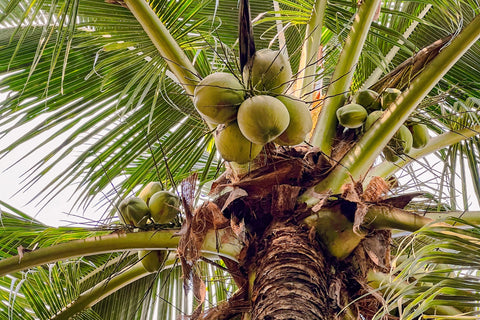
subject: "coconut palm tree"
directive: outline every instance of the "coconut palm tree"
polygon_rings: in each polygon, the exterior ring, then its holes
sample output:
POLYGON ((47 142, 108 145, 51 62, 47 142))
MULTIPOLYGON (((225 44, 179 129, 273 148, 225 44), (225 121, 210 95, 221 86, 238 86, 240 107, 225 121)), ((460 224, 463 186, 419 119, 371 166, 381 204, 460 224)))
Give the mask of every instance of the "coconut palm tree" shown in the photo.
POLYGON ((87 208, 98 202, 105 210, 104 219, 82 227, 51 228, 2 201, 0 313, 6 319, 172 319, 189 315, 195 319, 360 319, 478 318, 478 227, 478 213, 469 210, 470 192, 480 199, 479 151, 480 15, 476 1, 308 1, 168 1, 16 0, 0 2, 2 91, 10 93, 0 107, 2 136, 20 128, 24 132, 0 152, 3 156, 34 141, 35 148, 24 151, 39 160, 32 168, 26 168, 25 188, 42 181, 46 187, 37 196, 45 202, 72 185, 75 208, 87 208), (287 100, 309 110, 309 116, 295 124, 305 131, 304 143, 289 143, 290 136, 279 136, 294 122, 295 114, 286 109, 287 100), (214 120, 200 108, 228 95, 240 98, 228 119, 214 120), (175 200, 156 212, 148 195, 153 182, 175 200), (279 132, 257 135, 248 129, 258 118, 279 132), (244 103, 260 98, 262 107, 243 113, 244 103), (221 71, 221 84, 204 80, 221 71), (262 65, 260 48, 274 57, 262 65), (464 217, 444 222, 436 219, 455 215, 464 217), (265 115, 271 104, 278 110, 265 115), (169 219, 159 214, 174 211, 169 219), (378 117, 364 119, 376 110, 378 117))

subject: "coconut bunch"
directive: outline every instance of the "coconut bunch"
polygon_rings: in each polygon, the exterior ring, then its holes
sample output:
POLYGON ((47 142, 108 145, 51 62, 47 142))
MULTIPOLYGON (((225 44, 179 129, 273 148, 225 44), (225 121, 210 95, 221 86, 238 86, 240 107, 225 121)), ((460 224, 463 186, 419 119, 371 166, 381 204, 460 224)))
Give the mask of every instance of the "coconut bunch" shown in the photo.
POLYGON ((273 142, 285 146, 301 144, 312 127, 312 120, 306 103, 300 99, 285 93, 292 78, 292 71, 288 60, 281 52, 268 49, 263 49, 256 52, 245 65, 241 78, 227 72, 216 72, 204 78, 197 86, 194 92, 194 103, 196 108, 206 122, 216 127, 214 136, 217 149, 225 160, 242 164, 252 161, 261 151, 265 144, 273 142))
MULTIPOLYGON (((336 113, 339 124, 345 128, 354 129, 363 127, 363 131, 367 131, 382 115, 384 111, 394 102, 401 93, 400 89, 392 88, 387 88, 380 94, 372 90, 361 90, 356 93, 351 102, 339 108, 336 113)), ((396 133, 383 150, 383 154, 386 160, 392 162, 399 160, 399 155, 406 154, 413 148, 422 148, 429 142, 429 136, 427 126, 421 123, 413 117, 405 122, 396 133)))
POLYGON ((140 228, 144 228, 148 224, 166 224, 172 222, 178 216, 179 212, 180 200, 178 196, 168 191, 163 190, 162 185, 158 182, 150 182, 141 191, 137 197, 130 197, 121 201, 118 208, 122 222, 126 225, 129 225, 140 228))
MULTIPOLYGON (((121 201, 118 207, 122 223, 139 228, 144 228, 149 224, 166 224, 172 222, 179 215, 180 198, 174 194, 164 190, 160 182, 149 182, 141 191, 137 197, 130 197, 121 201)), ((149 272, 156 272, 162 269, 167 257, 167 251, 163 250, 140 250, 138 253, 138 258, 141 262, 144 268, 149 272)))

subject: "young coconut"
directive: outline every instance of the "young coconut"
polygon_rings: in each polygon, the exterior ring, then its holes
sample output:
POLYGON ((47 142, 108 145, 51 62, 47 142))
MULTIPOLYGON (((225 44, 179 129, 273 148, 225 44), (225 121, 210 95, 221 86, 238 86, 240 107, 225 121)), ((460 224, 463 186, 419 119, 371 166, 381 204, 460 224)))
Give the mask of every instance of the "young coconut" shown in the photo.
POLYGON ((130 197, 121 201, 118 208, 120 213, 121 218, 125 224, 132 225, 136 227, 143 227, 147 222, 150 216, 150 212, 149 208, 145 202, 145 201, 140 198, 136 197, 130 197))
POLYGON ((368 89, 366 90, 362 90, 357 92, 354 97, 354 102, 361 105, 369 112, 380 109, 381 107, 380 98, 378 93, 372 90, 368 89))
POLYGON ((405 125, 402 125, 392 139, 388 143, 386 147, 384 148, 383 153, 387 161, 394 162, 400 159, 398 155, 408 153, 411 149, 413 141, 412 135, 409 130, 405 125))
POLYGON ((162 186, 160 182, 149 182, 141 191, 138 196, 140 198, 145 201, 145 202, 148 206, 151 196, 155 193, 163 190, 162 186))
POLYGON ((196 87, 194 91, 194 104, 196 108, 206 121, 216 124, 221 124, 235 119, 239 105, 243 102, 245 95, 245 90, 243 86, 235 76, 231 74, 223 72, 218 72, 209 75, 202 80, 196 87))
POLYGON ((365 121, 367 117, 368 113, 364 107, 358 104, 352 103, 339 108, 336 113, 337 118, 339 122, 339 124, 346 128, 352 128, 350 129, 361 127, 365 121))
POLYGON ((401 93, 402 92, 398 89, 394 88, 386 88, 381 94, 381 105, 383 109, 387 109, 397 98, 401 93))
POLYGON ((214 135, 216 148, 225 161, 234 162, 241 164, 247 163, 255 159, 262 149, 264 145, 259 145, 251 142, 244 136, 240 130, 237 122, 232 122, 225 125, 218 126, 214 135))
POLYGON ((172 193, 167 191, 159 191, 152 195, 150 199, 149 206, 152 220, 158 224, 164 224, 172 222, 177 216, 179 212, 180 201, 179 197, 172 193))
POLYGON ((249 60, 243 70, 243 80, 248 89, 252 89, 255 91, 281 94, 285 91, 292 77, 292 72, 290 64, 286 56, 279 51, 275 51, 270 49, 261 49, 249 60))
POLYGON ((311 131, 313 124, 311 116, 307 104, 303 101, 293 96, 279 96, 276 98, 284 104, 288 111, 290 119, 288 126, 284 132, 274 140, 275 143, 286 146, 296 145, 303 142, 307 134, 311 131))
POLYGON ((383 154, 386 160, 393 163, 394 162, 398 161, 400 159, 398 155, 388 146, 386 146, 383 150, 383 154))
POLYGON ((245 100, 241 105, 238 111, 237 118, 238 125, 243 135, 250 141, 259 145, 263 145, 274 140, 284 132, 288 126, 290 121, 290 117, 287 107, 278 99, 271 96, 263 95, 258 95, 245 100))
POLYGON ((428 142, 430 137, 429 135, 427 126, 423 124, 418 123, 413 125, 409 127, 410 132, 412 133, 413 141, 412 147, 417 149, 425 147, 425 146, 428 142))
POLYGON ((166 260, 168 252, 165 250, 152 250, 154 251, 146 250, 138 251, 138 258, 141 262, 143 266, 147 271, 151 273, 156 272, 162 269, 166 260))
POLYGON ((374 111, 369 114, 366 119, 364 125, 364 131, 366 131, 381 117, 383 113, 383 111, 377 110, 379 111, 374 111))

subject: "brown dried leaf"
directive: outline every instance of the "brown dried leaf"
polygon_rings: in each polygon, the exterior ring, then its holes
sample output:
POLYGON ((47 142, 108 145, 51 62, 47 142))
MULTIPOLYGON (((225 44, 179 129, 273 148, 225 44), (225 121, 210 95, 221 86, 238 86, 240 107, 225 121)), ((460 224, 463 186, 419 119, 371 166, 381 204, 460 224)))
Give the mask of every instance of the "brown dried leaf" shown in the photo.
POLYGON ((364 201, 372 202, 376 202, 384 199, 385 195, 389 190, 389 186, 382 177, 373 177, 372 179, 367 186, 364 191, 362 197, 364 201))
POLYGON ((187 179, 183 180, 181 184, 182 196, 186 199, 187 203, 190 207, 193 207, 195 198, 195 193, 198 174, 194 173, 194 174, 190 175, 187 179))
POLYGON ((21 245, 17 247, 17 250, 19 258, 19 262, 21 261, 24 255, 24 252, 26 252, 26 249, 21 245))
POLYGON ((355 184, 349 183, 342 186, 342 194, 341 198, 347 200, 351 202, 358 203, 362 202, 361 195, 358 191, 355 184))
POLYGON ((248 194, 257 198, 262 198, 271 193, 273 187, 282 184, 297 185, 302 173, 303 161, 300 159, 288 159, 276 162, 272 165, 268 165, 254 171, 249 174, 240 181, 232 185, 244 189, 248 194))
POLYGON ((198 303, 203 304, 205 300, 206 292, 206 286, 204 282, 198 274, 199 273, 194 272, 193 277, 193 291, 195 298, 200 302, 198 303))
POLYGON ((231 203, 237 199, 248 196, 248 194, 244 189, 237 187, 233 187, 233 189, 230 193, 221 210, 222 211, 224 211, 231 203))
POLYGON ((229 175, 228 170, 223 173, 213 182, 209 192, 209 196, 218 194, 219 193, 227 186, 230 184, 230 181, 228 177, 228 176, 229 175))
POLYGON ((402 209, 411 202, 412 199, 416 197, 422 196, 425 193, 418 192, 416 193, 411 193, 385 199, 379 202, 379 204, 385 205, 389 205, 393 207, 402 209))
POLYGON ((368 206, 365 203, 361 202, 357 204, 357 208, 355 212, 355 214, 353 226, 353 232, 356 234, 361 235, 362 233, 363 232, 359 229, 363 223, 366 214, 368 210, 368 206))
POLYGON ((390 231, 384 232, 376 232, 375 236, 371 236, 366 238, 362 243, 364 249, 368 256, 375 265, 381 268, 381 270, 387 272, 390 266, 390 252, 389 248, 390 244, 390 231))
POLYGON ((316 193, 315 196, 318 200, 319 199, 321 200, 311 208, 312 212, 316 213, 317 212, 324 206, 330 196, 332 195, 331 191, 328 191, 328 192, 320 194, 316 193))
POLYGON ((237 237, 244 243, 245 243, 246 239, 246 231, 245 224, 243 219, 239 220, 238 218, 233 216, 230 220, 230 225, 232 230, 237 237))

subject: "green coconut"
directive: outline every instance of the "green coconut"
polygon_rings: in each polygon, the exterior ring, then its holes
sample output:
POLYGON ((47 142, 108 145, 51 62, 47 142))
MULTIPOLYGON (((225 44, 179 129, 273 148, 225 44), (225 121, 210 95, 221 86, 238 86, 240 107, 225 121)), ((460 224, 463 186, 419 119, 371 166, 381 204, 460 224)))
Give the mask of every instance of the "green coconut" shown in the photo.
POLYGON ((284 132, 273 141, 280 145, 296 145, 302 143, 305 139, 306 135, 311 131, 313 124, 308 105, 304 101, 292 96, 279 96, 276 98, 283 103, 287 109, 289 114, 290 120, 288 125, 284 132))
POLYGON ((430 138, 427 126, 423 124, 415 124, 411 126, 410 125, 409 129, 412 134, 413 140, 413 142, 412 147, 417 149, 425 147, 428 142, 430 138))
POLYGON ((336 113, 337 118, 339 122, 339 124, 346 128, 357 128, 362 126, 366 119, 368 114, 366 110, 363 106, 359 104, 351 103, 339 108, 336 113))
POLYGON ((354 97, 354 102, 361 105, 369 112, 380 109, 381 107, 380 98, 378 93, 372 90, 368 89, 366 90, 362 90, 357 92, 354 97))
POLYGON ((386 88, 381 94, 381 105, 383 109, 387 109, 397 98, 401 93, 402 92, 398 89, 394 88, 386 88))
POLYGON ((289 61, 286 56, 279 52, 269 49, 261 49, 255 53, 255 54, 243 69, 243 80, 248 89, 253 89, 254 91, 280 94, 285 91, 292 78, 292 71, 289 61))
POLYGON ((152 220, 158 224, 164 224, 172 222, 177 216, 179 214, 180 198, 174 194, 170 192, 166 191, 159 191, 152 195, 149 202, 149 206, 152 220))
POLYGON ((132 225, 138 227, 143 227, 147 222, 150 216, 150 212, 149 208, 145 202, 145 201, 138 197, 129 197, 129 198, 122 200, 119 205, 118 208, 122 219, 125 224, 132 225))
POLYGON ((404 125, 402 125, 391 140, 390 140, 388 144, 394 153, 398 154, 402 154, 407 153, 411 150, 413 142, 413 138, 411 133, 409 129, 404 125))
POLYGON ((216 147, 218 151, 224 160, 241 164, 247 163, 255 159, 262 149, 263 145, 253 143, 246 138, 242 133, 237 122, 231 122, 231 123, 217 127, 214 135, 216 147))
POLYGON ((259 96, 254 96, 244 101, 239 108, 237 116, 237 121, 241 132, 250 141, 259 145, 263 145, 274 140, 282 134, 289 125, 290 119, 289 113, 287 107, 278 99, 271 96, 263 95, 257 95, 259 96))
POLYGON ((163 188, 161 183, 157 181, 153 182, 149 182, 141 191, 138 196, 140 198, 145 201, 145 202, 148 206, 150 198, 153 194, 157 192, 162 191, 163 188))
POLYGON ((383 149, 383 154, 386 160, 390 162, 395 162, 399 160, 400 159, 398 155, 388 146, 383 149))
POLYGON ((156 272, 162 269, 165 263, 167 256, 167 251, 163 250, 142 250, 138 252, 138 258, 141 262, 143 266, 147 271, 151 273, 156 272))
POLYGON ((228 122, 235 119, 239 105, 243 102, 245 95, 245 90, 243 86, 235 76, 231 74, 223 72, 218 72, 209 75, 202 80, 196 87, 194 91, 194 105, 198 111, 206 121, 215 124, 220 124, 228 122))
POLYGON ((364 125, 364 131, 366 131, 381 117, 383 113, 383 111, 377 110, 379 111, 374 111, 369 114, 366 119, 364 125))

